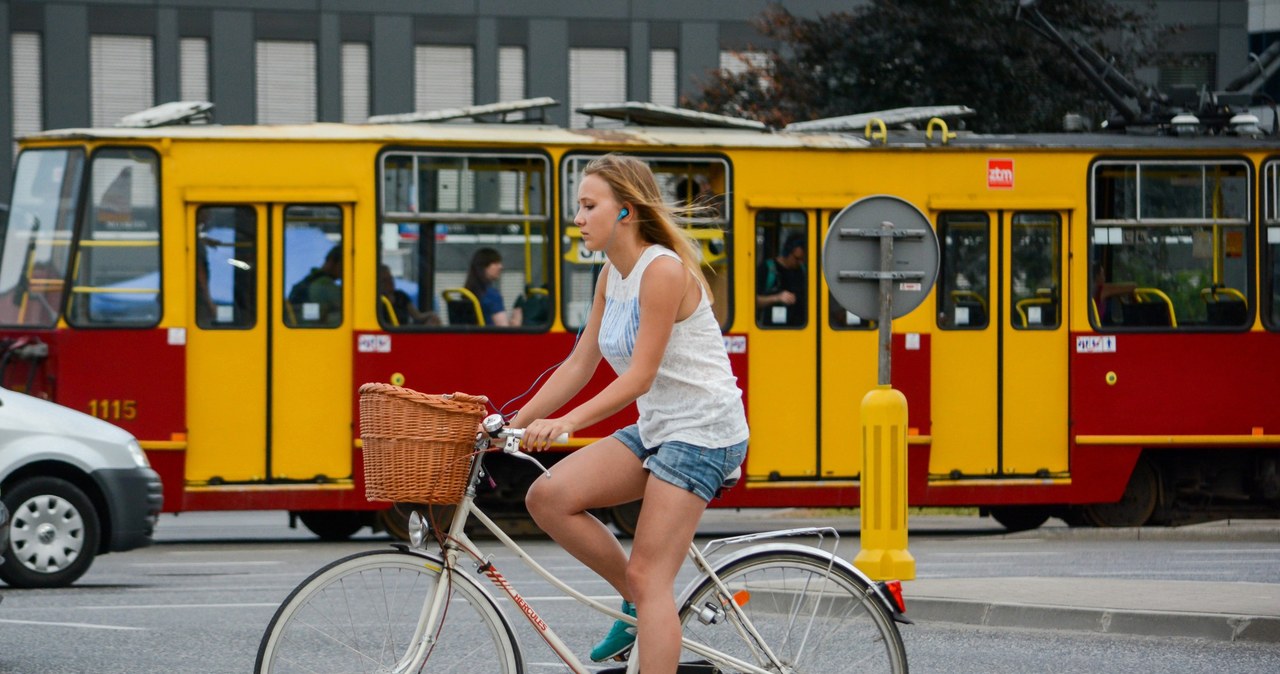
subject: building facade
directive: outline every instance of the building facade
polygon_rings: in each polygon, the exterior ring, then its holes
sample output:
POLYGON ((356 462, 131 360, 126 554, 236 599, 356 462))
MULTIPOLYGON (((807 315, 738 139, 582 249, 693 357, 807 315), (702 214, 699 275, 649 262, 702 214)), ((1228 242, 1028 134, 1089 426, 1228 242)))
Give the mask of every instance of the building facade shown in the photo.
MULTIPOLYGON (((15 137, 45 129, 113 125, 126 114, 172 100, 209 100, 215 103, 214 120, 224 124, 260 123, 363 122, 370 116, 548 96, 564 104, 547 112, 549 122, 582 126, 586 118, 572 111, 582 104, 636 100, 672 105, 695 95, 711 70, 738 65, 763 43, 750 21, 768 6, 767 0, 563 0, 532 2, 521 0, 0 0, 0 144, 10 155, 0 163, 0 201, 7 201, 15 137)), ((1144 78, 1213 85, 1231 78, 1247 61, 1248 0, 1181 0, 1156 3, 1158 21, 1185 25, 1171 50, 1196 56, 1196 67, 1139 73, 1144 78)), ((795 14, 809 17, 846 9, 862 0, 786 0, 782 4, 795 14)))

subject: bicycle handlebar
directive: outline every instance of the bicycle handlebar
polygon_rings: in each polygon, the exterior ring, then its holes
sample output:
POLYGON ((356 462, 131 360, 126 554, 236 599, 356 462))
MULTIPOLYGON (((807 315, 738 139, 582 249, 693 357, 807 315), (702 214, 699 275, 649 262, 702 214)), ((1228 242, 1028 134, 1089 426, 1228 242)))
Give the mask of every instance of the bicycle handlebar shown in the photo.
MULTIPOLYGON (((498 414, 488 415, 481 423, 486 432, 494 439, 509 439, 522 440, 526 429, 506 427, 502 416, 498 414)), ((563 433, 554 440, 555 443, 566 443, 569 437, 569 433, 563 433)), ((504 446, 504 451, 508 451, 504 446)))
MULTIPOLYGON (((518 428, 510 428, 505 426, 505 421, 500 414, 494 414, 486 417, 480 424, 491 439, 505 439, 502 450, 505 454, 512 455, 531 462, 540 468, 544 475, 550 477, 550 472, 538 459, 527 453, 520 451, 520 445, 526 429, 518 428)), ((569 434, 565 432, 555 439, 556 444, 567 442, 569 434)))

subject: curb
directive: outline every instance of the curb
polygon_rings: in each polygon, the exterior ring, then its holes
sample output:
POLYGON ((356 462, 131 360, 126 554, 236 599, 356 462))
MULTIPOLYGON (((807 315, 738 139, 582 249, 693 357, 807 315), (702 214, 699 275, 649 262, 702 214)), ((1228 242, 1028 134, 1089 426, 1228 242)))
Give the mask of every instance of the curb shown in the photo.
POLYGON ((908 603, 908 617, 917 622, 944 622, 983 626, 1057 630, 1145 636, 1197 638, 1231 642, 1280 643, 1280 618, 1222 614, 1161 612, 1000 603, 920 597, 911 597, 908 603))
MULTIPOLYGON (((929 538, 955 536, 1018 540, 1036 539, 1045 540, 1188 541, 1227 541, 1280 543, 1280 519, 1230 519, 1174 526, 1115 528, 1075 527, 1051 523, 1033 530, 1009 532, 988 518, 961 516, 917 516, 909 518, 908 535, 929 538)), ((704 528, 699 530, 701 536, 727 528, 737 531, 775 529, 811 526, 834 526, 842 536, 858 537, 861 532, 857 517, 787 516, 787 512, 796 509, 722 511, 713 508, 707 510, 702 519, 704 528)))
POLYGON ((1071 528, 1051 527, 1035 530, 1006 534, 1002 537, 1013 539, 1096 540, 1147 541, 1230 541, 1280 543, 1280 526, 1274 520, 1264 521, 1228 521, 1171 527, 1097 528, 1087 527, 1075 527, 1071 528))

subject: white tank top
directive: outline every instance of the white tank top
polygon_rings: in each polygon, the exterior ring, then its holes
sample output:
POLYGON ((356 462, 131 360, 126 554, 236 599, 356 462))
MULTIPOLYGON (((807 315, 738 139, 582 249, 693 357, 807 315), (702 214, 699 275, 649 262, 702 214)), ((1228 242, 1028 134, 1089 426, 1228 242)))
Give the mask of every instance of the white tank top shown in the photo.
MULTIPOLYGON (((732 373, 722 335, 704 291, 698 305, 691 315, 676 323, 650 390, 637 399, 639 433, 645 447, 653 448, 667 441, 675 440, 706 448, 723 448, 745 441, 749 434, 740 390, 732 373)), ((671 250, 658 245, 651 245, 643 251, 631 273, 625 278, 611 265, 606 282, 605 307, 598 340, 602 354, 619 376, 630 366, 640 319, 640 285, 647 266, 659 256, 680 257, 671 250)))

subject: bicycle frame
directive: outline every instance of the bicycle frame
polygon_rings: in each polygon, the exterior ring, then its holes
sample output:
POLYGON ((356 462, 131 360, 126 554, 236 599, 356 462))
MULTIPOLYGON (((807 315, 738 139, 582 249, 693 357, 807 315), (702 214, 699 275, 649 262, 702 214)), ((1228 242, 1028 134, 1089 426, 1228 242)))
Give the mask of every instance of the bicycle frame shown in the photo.
MULTIPOLYGON (((455 512, 443 541, 443 582, 436 586, 426 602, 414 636, 412 654, 393 671, 398 672, 418 671, 432 646, 433 637, 443 617, 443 607, 450 590, 448 576, 453 573, 467 573, 457 567, 463 554, 476 561, 478 571, 483 574, 510 599, 553 652, 576 674, 590 674, 590 670, 575 656, 563 641, 492 563, 492 555, 486 556, 465 532, 465 523, 473 517, 525 565, 563 594, 606 616, 635 625, 636 620, 589 597, 570 586, 539 564, 474 504, 476 483, 481 473, 482 454, 477 454, 472 464, 468 487, 455 512)), ((712 662, 749 674, 773 674, 781 670, 781 664, 736 602, 727 602, 745 629, 744 641, 756 647, 761 662, 773 663, 772 671, 739 659, 687 638, 682 638, 682 646, 689 651, 712 662)), ((723 545, 786 536, 835 533, 833 529, 794 529, 713 541, 707 544, 707 550, 717 549, 723 545)), ((712 579, 722 592, 728 593, 702 551, 691 543, 689 555, 698 571, 712 579)), ((638 672, 638 661, 633 652, 626 672, 638 672)), ((425 552, 425 540, 417 548, 425 552)))

